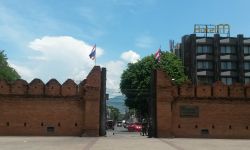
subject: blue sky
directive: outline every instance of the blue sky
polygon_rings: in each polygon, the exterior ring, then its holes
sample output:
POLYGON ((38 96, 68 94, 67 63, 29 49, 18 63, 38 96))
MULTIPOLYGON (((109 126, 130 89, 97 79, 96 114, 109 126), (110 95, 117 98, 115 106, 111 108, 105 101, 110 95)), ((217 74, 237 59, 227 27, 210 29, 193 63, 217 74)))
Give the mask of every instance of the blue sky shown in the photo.
POLYGON ((93 45, 97 43, 97 64, 107 68, 108 73, 107 86, 114 93, 118 92, 120 75, 125 68, 128 62, 134 62, 143 57, 153 53, 161 46, 163 50, 169 49, 168 43, 171 38, 179 43, 183 35, 192 33, 194 24, 217 24, 226 23, 231 25, 231 35, 244 34, 244 36, 250 37, 250 18, 249 11, 250 1, 246 0, 185 0, 87 0, 21 0, 0 0, 0 49, 5 50, 11 64, 25 80, 30 81, 35 77, 40 78, 45 82, 52 78, 57 78, 62 84, 67 78, 71 78, 77 81, 82 80, 88 73, 94 64, 88 57, 93 45))

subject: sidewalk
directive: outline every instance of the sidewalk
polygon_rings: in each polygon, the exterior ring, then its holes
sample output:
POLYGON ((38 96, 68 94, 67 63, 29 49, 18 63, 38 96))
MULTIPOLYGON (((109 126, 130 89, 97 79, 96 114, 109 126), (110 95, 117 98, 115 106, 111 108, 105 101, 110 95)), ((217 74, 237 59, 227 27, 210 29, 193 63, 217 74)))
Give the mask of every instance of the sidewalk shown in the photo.
POLYGON ((236 139, 238 140, 230 139, 184 139, 179 138, 169 139, 163 139, 149 138, 141 136, 137 133, 117 133, 116 132, 114 136, 111 131, 107 137, 89 138, 91 137, 37 137, 5 136, 0 136, 0 150, 55 150, 250 150, 250 140, 246 140, 236 139))
POLYGON ((114 136, 109 136, 106 138, 99 138, 93 146, 85 150, 176 150, 176 149, 172 147, 158 139, 153 138, 149 138, 138 135, 119 135, 115 134, 114 136))
POLYGON ((113 136, 111 132, 109 133, 108 133, 106 138, 104 137, 98 138, 94 145, 93 145, 87 150, 249 150, 250 148, 250 140, 246 139, 203 139, 181 138, 149 138, 142 136, 138 135, 140 134, 130 133, 124 134, 118 133, 114 135, 113 136))

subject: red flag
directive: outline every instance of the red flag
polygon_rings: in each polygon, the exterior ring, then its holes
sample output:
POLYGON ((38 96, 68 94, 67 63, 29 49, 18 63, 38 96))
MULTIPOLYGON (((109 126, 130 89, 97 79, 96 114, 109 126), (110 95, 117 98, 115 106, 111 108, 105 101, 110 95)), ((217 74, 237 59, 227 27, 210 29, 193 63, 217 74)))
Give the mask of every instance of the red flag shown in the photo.
POLYGON ((155 61, 156 59, 158 63, 160 61, 161 53, 161 49, 159 48, 155 54, 154 58, 155 56, 155 61))

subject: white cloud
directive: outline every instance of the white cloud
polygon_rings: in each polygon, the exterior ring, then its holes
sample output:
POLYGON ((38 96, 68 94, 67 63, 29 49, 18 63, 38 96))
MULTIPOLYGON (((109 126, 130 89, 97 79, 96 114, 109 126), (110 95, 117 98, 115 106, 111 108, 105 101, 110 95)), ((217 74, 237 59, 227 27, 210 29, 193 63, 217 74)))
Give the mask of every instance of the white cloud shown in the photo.
MULTIPOLYGON (((58 55, 58 54, 62 56, 62 55, 68 57, 74 56, 74 57, 78 55, 84 57, 84 58, 88 58, 88 54, 89 54, 93 46, 94 45, 90 45, 83 41, 81 41, 69 36, 46 36, 39 39, 35 39, 34 41, 30 42, 29 47, 34 50, 37 51, 41 52, 45 57, 50 58, 50 56, 58 55)), ((96 51, 97 57, 98 57, 102 55, 104 50, 98 47, 97 47, 97 53, 96 51)), ((52 57, 54 59, 59 57, 52 57)))
POLYGON ((43 56, 28 56, 28 59, 32 60, 45 61, 47 60, 47 58, 43 56))
MULTIPOLYGON (((27 61, 11 63, 11 66, 16 69, 18 73, 22 76, 22 78, 30 82, 34 78, 38 78, 42 79, 45 83, 52 78, 56 78, 62 84, 68 77, 78 82, 84 79, 88 74, 94 65, 94 61, 91 60, 88 56, 92 49, 93 45, 88 44, 85 42, 74 38, 69 36, 46 36, 41 38, 35 39, 28 44, 32 51, 31 56, 27 56, 27 61)), ((110 97, 121 95, 119 88, 120 82, 120 78, 123 71, 126 68, 127 62, 120 60, 113 60, 106 63, 102 64, 102 66, 107 68, 107 93, 109 90, 110 97)), ((130 51, 124 52, 121 56, 121 58, 129 62, 133 62, 141 56, 131 50, 130 51)), ((99 57, 103 54, 104 50, 97 46, 97 57, 99 57)))
POLYGON ((34 80, 35 75, 34 70, 32 70, 26 67, 15 64, 11 62, 9 62, 10 66, 15 69, 18 73, 20 76, 21 74, 22 79, 24 79, 28 82, 30 82, 33 78, 34 80))
POLYGON ((107 67, 107 91, 109 91, 110 97, 115 97, 113 96, 121 95, 119 88, 121 75, 123 71, 126 67, 126 63, 122 61, 118 60, 116 61, 111 61, 106 64, 105 65, 106 69, 107 67))
MULTIPOLYGON (((74 38, 69 36, 47 36, 31 41, 28 46, 30 47, 34 54, 28 57, 27 61, 23 62, 19 62, 12 65, 25 80, 29 80, 32 78, 39 78, 46 82, 52 78, 56 78, 60 83, 64 82, 67 78, 71 78, 77 81, 83 80, 88 74, 94 65, 94 61, 89 58, 89 53, 91 52, 93 45, 88 44, 85 42, 74 38)), ((104 50, 98 46, 96 52, 98 58, 102 55, 104 50)))
POLYGON ((154 46, 155 40, 155 39, 149 36, 142 36, 136 39, 136 46, 140 48, 146 49, 152 47, 153 44, 154 46))
POLYGON ((121 54, 121 58, 127 62, 133 63, 137 62, 140 58, 140 55, 135 52, 131 50, 124 52, 121 54))

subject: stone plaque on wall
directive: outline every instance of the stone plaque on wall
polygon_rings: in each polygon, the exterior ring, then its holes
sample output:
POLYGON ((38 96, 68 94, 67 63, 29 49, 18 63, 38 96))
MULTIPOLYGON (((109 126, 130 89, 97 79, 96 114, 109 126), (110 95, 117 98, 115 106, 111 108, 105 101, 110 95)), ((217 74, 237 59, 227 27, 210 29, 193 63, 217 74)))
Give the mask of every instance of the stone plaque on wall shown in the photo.
POLYGON ((184 106, 180 106, 180 117, 188 118, 199 117, 199 107, 197 106, 188 106, 182 105, 184 106))

